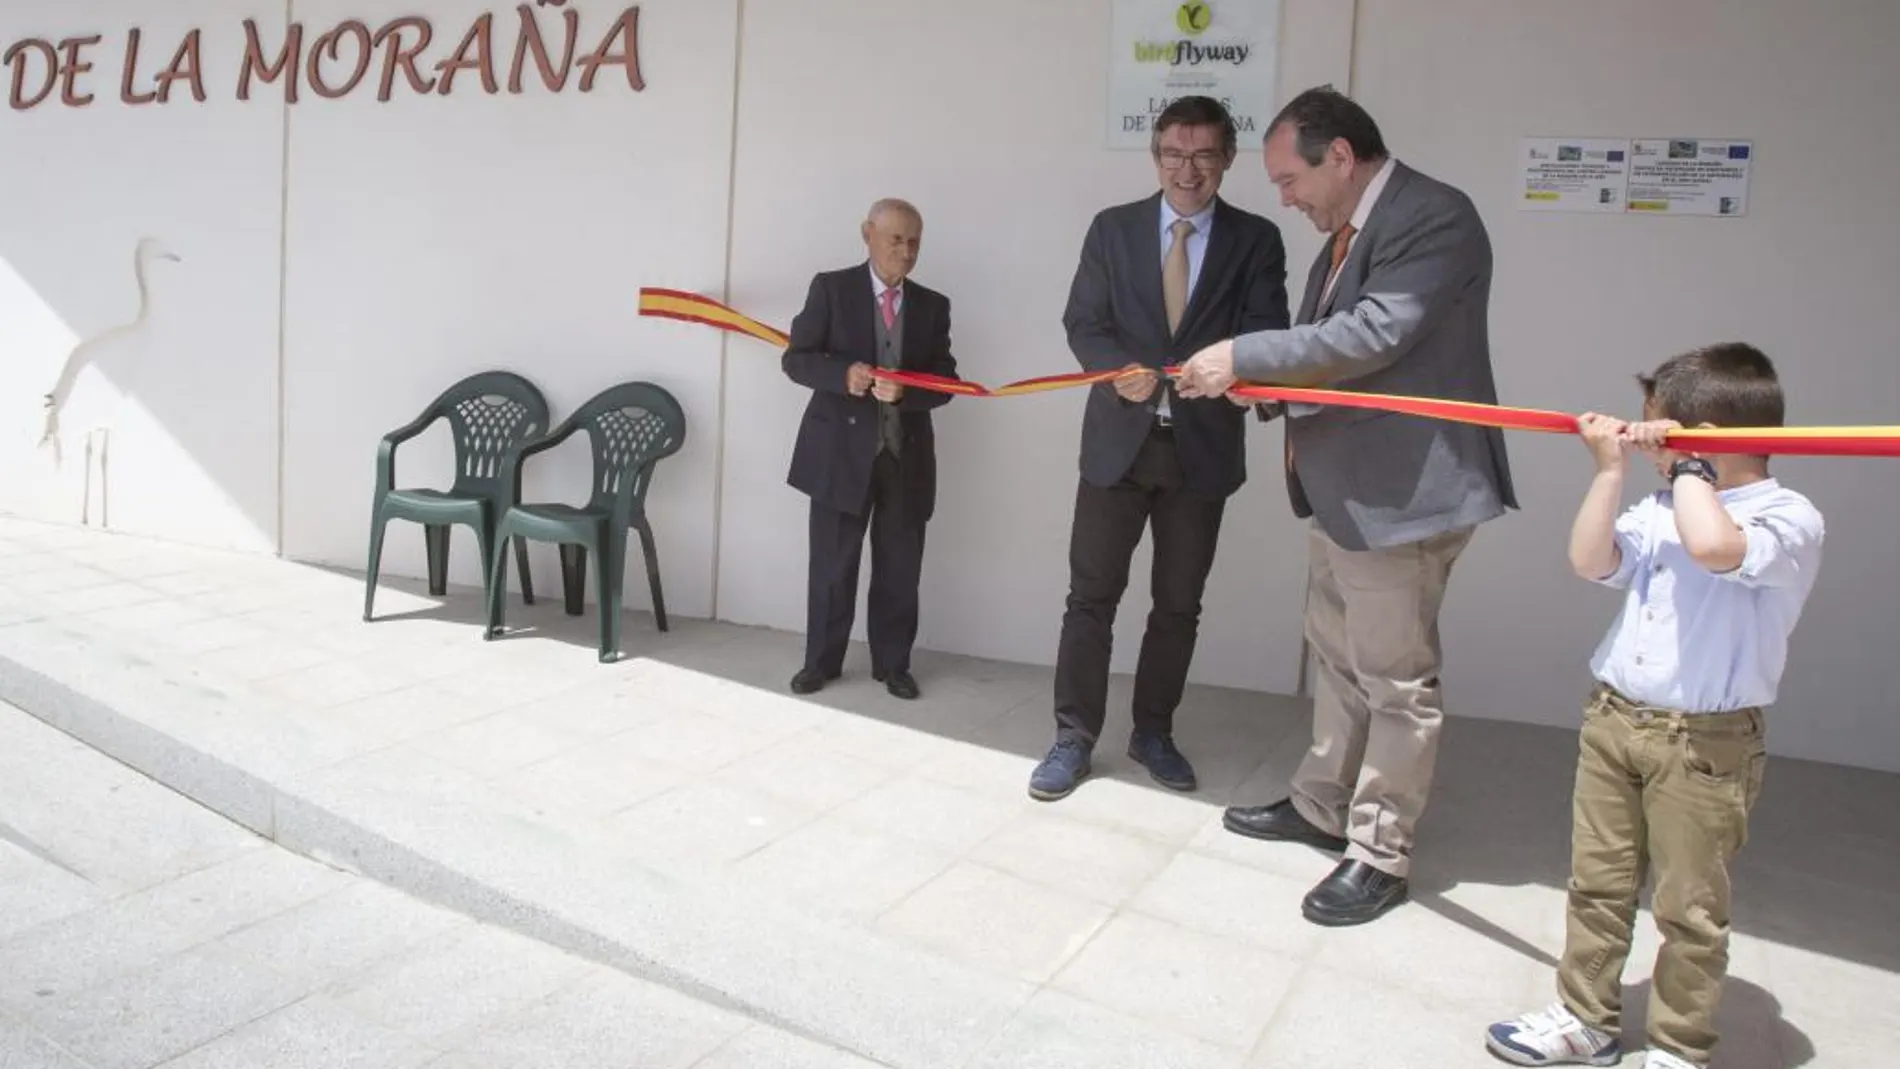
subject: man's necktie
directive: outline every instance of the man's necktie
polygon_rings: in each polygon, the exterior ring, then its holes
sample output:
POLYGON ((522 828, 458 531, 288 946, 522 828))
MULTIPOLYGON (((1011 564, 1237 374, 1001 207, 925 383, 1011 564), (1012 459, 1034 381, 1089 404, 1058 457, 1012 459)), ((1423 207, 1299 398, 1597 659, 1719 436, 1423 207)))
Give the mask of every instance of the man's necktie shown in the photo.
MULTIPOLYGON (((879 308, 882 321, 886 329, 885 343, 878 362, 881 367, 895 366, 896 362, 891 350, 896 341, 891 335, 896 319, 896 302, 900 291, 895 287, 887 287, 879 295, 879 308)), ((878 405, 879 431, 882 445, 894 458, 901 454, 902 435, 898 411, 894 405, 882 402, 878 405)))
POLYGON ((1188 236, 1194 232, 1194 224, 1186 219, 1177 219, 1171 226, 1172 240, 1165 259, 1163 273, 1163 296, 1168 328, 1171 335, 1178 330, 1188 299, 1188 267, 1187 244, 1188 236))
POLYGON ((1356 231, 1352 223, 1346 223, 1335 233, 1331 248, 1331 258, 1327 281, 1329 289, 1349 251, 1351 240, 1356 231))

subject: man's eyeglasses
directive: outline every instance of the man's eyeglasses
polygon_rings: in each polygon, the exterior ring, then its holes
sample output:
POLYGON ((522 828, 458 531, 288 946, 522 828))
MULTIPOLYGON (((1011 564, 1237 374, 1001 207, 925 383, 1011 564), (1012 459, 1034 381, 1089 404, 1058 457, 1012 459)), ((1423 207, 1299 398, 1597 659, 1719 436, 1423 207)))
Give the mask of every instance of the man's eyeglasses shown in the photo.
POLYGON ((1158 154, 1160 165, 1166 170, 1177 170, 1186 164, 1191 163, 1199 170, 1210 170, 1222 164, 1225 159, 1224 154, 1216 152, 1206 151, 1187 154, 1169 150, 1164 150, 1158 154))

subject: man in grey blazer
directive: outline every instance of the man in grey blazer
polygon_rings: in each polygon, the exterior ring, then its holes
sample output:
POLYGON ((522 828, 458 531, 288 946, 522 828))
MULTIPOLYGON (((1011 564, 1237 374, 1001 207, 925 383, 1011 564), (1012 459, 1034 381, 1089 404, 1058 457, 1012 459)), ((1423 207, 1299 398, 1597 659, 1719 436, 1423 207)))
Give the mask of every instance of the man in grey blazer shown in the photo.
MULTIPOLYGON (((1360 408, 1290 405, 1286 407, 1287 484, 1295 515, 1309 520, 1309 593, 1304 627, 1319 667, 1311 749, 1292 778, 1290 797, 1266 806, 1229 808, 1223 822, 1232 832, 1264 839, 1297 841, 1344 853, 1341 863, 1304 899, 1303 914, 1316 923, 1338 925, 1368 922, 1405 899, 1416 823, 1427 804, 1442 717, 1438 617, 1449 573, 1478 525, 1517 507, 1502 434, 1494 429, 1360 408)), ((1356 103, 1327 87, 1307 91, 1289 103, 1268 127, 1263 161, 1282 198, 1332 237, 1314 263, 1294 327, 1243 334, 1200 350, 1181 370, 1182 395, 1219 396, 1240 381, 1496 403, 1486 328, 1493 259, 1486 229, 1468 196, 1389 157, 1374 120, 1356 103)))

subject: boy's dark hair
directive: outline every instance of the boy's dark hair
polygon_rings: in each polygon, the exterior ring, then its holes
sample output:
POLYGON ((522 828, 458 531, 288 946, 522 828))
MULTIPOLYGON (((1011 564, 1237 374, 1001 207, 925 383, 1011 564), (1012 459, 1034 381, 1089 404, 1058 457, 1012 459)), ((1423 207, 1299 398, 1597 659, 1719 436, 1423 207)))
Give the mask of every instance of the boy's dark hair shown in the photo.
POLYGON ((1289 124, 1294 129, 1297 152, 1309 166, 1317 166, 1323 161, 1326 150, 1336 138, 1345 138, 1358 160, 1375 162, 1385 159, 1388 153, 1377 124, 1363 107, 1330 85, 1323 85, 1302 92, 1286 104, 1268 125, 1264 136, 1269 137, 1281 124, 1289 124))
POLYGON ((1637 376, 1646 399, 1653 401, 1658 416, 1691 428, 1707 423, 1719 427, 1779 427, 1784 421, 1784 397, 1772 362, 1763 352, 1748 344, 1731 341, 1691 350, 1667 360, 1652 374, 1637 376))
POLYGON ((1219 127, 1221 132, 1221 152, 1231 160, 1237 152, 1237 125, 1229 112, 1218 100, 1202 95, 1188 95, 1173 100, 1156 116, 1151 136, 1151 154, 1159 155, 1160 148, 1160 135, 1174 125, 1206 125, 1219 127))

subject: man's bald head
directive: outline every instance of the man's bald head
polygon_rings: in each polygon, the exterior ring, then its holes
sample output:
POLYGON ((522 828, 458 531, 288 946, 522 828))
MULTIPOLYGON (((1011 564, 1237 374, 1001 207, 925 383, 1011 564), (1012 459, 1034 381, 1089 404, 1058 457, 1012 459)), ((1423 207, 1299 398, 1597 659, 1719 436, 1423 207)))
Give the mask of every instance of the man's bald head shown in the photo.
POLYGON ((875 225, 881 216, 888 213, 900 213, 921 225, 921 213, 913 204, 900 198, 886 197, 874 202, 866 214, 865 222, 875 225))
POLYGON ((909 202, 896 198, 883 198, 872 204, 861 227, 861 231, 870 261, 879 278, 888 285, 895 285, 902 281, 914 267, 920 251, 922 227, 921 213, 909 202))

